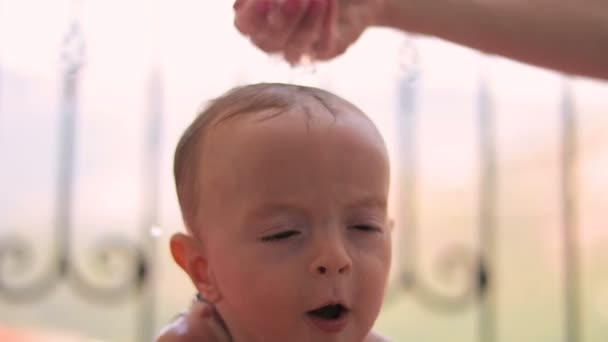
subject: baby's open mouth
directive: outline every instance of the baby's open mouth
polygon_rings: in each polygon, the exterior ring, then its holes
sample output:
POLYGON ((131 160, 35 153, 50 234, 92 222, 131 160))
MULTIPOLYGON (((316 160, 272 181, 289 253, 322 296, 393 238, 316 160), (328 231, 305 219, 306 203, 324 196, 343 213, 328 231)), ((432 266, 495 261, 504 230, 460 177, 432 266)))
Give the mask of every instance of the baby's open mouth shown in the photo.
POLYGON ((307 314, 315 318, 326 320, 337 320, 343 317, 350 310, 341 304, 333 304, 331 305, 326 305, 314 310, 308 311, 307 314))

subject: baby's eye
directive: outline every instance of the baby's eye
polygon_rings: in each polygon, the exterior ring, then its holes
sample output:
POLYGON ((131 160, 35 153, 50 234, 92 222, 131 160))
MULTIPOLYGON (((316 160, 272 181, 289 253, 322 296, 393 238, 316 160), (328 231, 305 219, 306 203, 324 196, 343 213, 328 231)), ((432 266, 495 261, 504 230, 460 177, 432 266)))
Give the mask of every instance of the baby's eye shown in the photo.
POLYGON ((351 228, 364 232, 382 232, 382 228, 375 225, 367 224, 357 224, 359 225, 355 225, 351 226, 351 228))
POLYGON ((274 242, 287 239, 290 237, 300 234, 298 231, 288 230, 290 231, 284 231, 274 234, 262 237, 260 241, 267 242, 274 242))

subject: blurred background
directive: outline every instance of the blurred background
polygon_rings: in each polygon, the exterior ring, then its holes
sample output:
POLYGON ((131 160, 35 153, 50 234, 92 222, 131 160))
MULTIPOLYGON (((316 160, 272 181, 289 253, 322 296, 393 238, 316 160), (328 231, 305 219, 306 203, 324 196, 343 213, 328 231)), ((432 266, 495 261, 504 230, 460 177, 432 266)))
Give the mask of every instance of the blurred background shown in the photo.
POLYGON ((168 237, 183 228, 172 179, 172 155, 179 136, 205 102, 237 85, 265 81, 300 83, 324 88, 352 101, 372 117, 388 143, 392 161, 391 215, 396 219, 395 254, 391 284, 376 330, 396 341, 568 341, 603 342, 608 340, 608 133, 608 83, 573 78, 481 53, 432 38, 407 36, 390 30, 370 30, 347 54, 330 62, 295 69, 258 51, 233 28, 230 1, 179 0, 81 1, 0 0, 0 341, 147 341, 191 302, 195 290, 168 254, 168 237))

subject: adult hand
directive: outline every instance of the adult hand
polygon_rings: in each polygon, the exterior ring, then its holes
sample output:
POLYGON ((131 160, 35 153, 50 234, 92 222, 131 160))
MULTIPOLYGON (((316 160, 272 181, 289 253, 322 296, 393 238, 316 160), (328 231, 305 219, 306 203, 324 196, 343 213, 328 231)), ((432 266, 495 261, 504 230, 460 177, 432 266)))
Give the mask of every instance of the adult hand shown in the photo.
POLYGON ((254 44, 265 52, 281 54, 292 64, 299 63, 304 56, 316 60, 327 60, 335 57, 343 53, 358 39, 365 29, 371 26, 380 24, 386 10, 385 4, 386 0, 237 0, 234 5, 235 13, 235 25, 240 32, 249 37, 254 44))
POLYGON ((491 54, 496 54, 535 65, 571 74, 608 79, 608 1, 588 0, 567 1, 541 0, 520 1, 504 0, 487 1, 471 0, 448 1, 442 0, 237 0, 235 4, 235 26, 245 35, 249 36, 253 43, 266 52, 283 54, 290 63, 298 63, 303 55, 319 60, 331 59, 343 53, 369 26, 380 26, 437 37, 491 54))
POLYGON ((156 339, 156 342, 230 342, 231 338, 224 324, 212 305, 203 301, 196 301, 189 310, 180 315, 173 322, 163 329, 156 339))

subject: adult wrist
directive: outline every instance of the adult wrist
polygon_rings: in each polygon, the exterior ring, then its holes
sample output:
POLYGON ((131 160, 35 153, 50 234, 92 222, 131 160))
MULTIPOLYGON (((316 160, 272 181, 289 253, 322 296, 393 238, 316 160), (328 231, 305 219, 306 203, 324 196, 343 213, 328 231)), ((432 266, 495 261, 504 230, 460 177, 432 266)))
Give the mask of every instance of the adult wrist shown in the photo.
POLYGON ((425 21, 434 20, 434 18, 425 14, 424 6, 428 7, 428 3, 434 0, 375 0, 379 2, 377 18, 375 26, 386 27, 397 29, 410 32, 424 33, 423 25, 425 21))
POLYGON ((464 20, 463 17, 470 17, 466 14, 471 11, 472 2, 456 0, 378 0, 382 2, 381 9, 376 26, 392 28, 408 32, 442 37, 449 28, 456 24, 456 20, 464 20))

